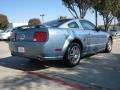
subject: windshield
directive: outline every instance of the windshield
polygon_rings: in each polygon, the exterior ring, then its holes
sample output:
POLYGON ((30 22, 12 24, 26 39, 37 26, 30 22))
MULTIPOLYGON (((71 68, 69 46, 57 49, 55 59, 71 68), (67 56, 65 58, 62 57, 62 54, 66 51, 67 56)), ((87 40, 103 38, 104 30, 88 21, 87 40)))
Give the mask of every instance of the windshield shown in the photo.
POLYGON ((64 23, 70 20, 71 19, 66 19, 62 20, 55 20, 48 22, 47 22, 42 25, 49 27, 58 27, 64 23))

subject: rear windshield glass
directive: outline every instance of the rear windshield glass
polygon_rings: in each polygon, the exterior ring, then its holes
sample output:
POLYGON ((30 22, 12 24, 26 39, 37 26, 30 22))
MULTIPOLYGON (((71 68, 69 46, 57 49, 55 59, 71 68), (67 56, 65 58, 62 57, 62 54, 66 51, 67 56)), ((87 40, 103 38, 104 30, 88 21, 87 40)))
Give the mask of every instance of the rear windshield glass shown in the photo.
POLYGON ((23 29, 36 28, 44 28, 44 26, 42 25, 32 25, 34 26, 24 25, 26 26, 22 26, 14 28, 13 30, 19 29, 23 29))
POLYGON ((47 22, 42 25, 49 27, 58 27, 64 23, 70 20, 71 19, 67 19, 63 20, 55 20, 48 22, 47 22))

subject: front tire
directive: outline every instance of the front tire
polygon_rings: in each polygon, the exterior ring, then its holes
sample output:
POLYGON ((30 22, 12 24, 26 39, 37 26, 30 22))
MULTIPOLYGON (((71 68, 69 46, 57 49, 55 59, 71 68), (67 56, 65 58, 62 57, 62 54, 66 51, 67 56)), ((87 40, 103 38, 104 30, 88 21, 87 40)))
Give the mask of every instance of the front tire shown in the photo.
POLYGON ((112 50, 112 40, 113 39, 109 38, 107 43, 105 51, 106 53, 110 53, 112 50))
POLYGON ((64 57, 65 64, 68 64, 66 65, 72 67, 78 65, 80 61, 81 55, 81 48, 79 44, 77 43, 74 43, 70 44, 70 46, 68 48, 64 57))

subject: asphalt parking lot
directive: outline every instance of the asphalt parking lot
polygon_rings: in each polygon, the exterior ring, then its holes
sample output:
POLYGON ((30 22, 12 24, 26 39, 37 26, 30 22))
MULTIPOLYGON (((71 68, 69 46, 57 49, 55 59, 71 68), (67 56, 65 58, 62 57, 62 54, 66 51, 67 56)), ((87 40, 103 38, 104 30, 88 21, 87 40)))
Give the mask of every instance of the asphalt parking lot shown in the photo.
POLYGON ((113 45, 113 49, 111 53, 99 53, 95 55, 88 56, 82 59, 79 65, 73 68, 69 68, 64 66, 61 62, 55 61, 38 62, 38 61, 31 63, 28 59, 14 56, 14 57, 10 55, 9 49, 8 46, 8 42, 5 42, 1 41, 0 44, 0 90, 79 90, 120 90, 120 40, 116 40, 113 45))

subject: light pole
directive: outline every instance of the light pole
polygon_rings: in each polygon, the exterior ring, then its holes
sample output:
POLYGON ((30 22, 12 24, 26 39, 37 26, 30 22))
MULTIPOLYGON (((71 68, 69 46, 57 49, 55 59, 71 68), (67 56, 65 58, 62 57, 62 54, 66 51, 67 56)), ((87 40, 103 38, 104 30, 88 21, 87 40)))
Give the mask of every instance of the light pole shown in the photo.
POLYGON ((40 16, 42 19, 42 23, 44 23, 44 17, 45 15, 44 14, 40 14, 40 16))

